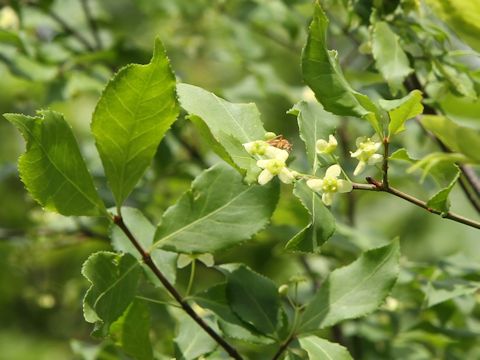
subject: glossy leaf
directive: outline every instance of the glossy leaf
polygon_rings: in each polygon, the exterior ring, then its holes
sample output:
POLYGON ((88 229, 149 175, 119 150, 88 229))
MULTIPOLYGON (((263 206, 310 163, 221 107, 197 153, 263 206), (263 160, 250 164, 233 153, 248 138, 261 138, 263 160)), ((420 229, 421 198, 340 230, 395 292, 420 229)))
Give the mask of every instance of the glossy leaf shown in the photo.
POLYGON ((175 77, 170 68, 169 62, 161 41, 156 39, 154 52, 151 62, 146 65, 129 65, 121 69, 107 85, 97 105, 94 113, 91 127, 110 188, 114 195, 117 206, 121 206, 123 202, 131 192, 150 164, 158 146, 165 133, 178 116, 179 109, 175 91, 175 77))
POLYGON ((338 344, 333 343, 321 338, 314 336, 307 336, 299 339, 300 344, 303 349, 307 351, 310 360, 351 360, 353 359, 346 348, 338 344))
POLYGON ((349 265, 333 271, 328 277, 315 297, 307 306, 303 314, 300 326, 300 332, 308 332, 333 325, 343 320, 357 318, 373 311, 382 303, 395 283, 398 274, 399 248, 398 241, 394 241, 392 244, 365 252, 356 261, 349 265))
POLYGON ((264 334, 271 334, 275 333, 278 324, 280 300, 276 285, 269 279, 259 274, 252 271, 243 265, 229 274, 227 278, 227 298, 234 313, 244 321, 252 325, 260 332, 264 334))
POLYGON ((445 117, 429 115, 430 116, 423 116, 421 120, 422 125, 440 139, 450 150, 463 154, 476 163, 480 163, 480 132, 473 129, 458 125, 445 117))
POLYGON ((107 252, 99 252, 90 256, 84 264, 82 268, 82 274, 91 284, 85 296, 83 306, 85 319, 89 322, 94 322, 101 321, 107 325, 118 319, 135 298, 137 286, 141 273, 140 262, 128 253, 123 255, 107 252))
POLYGON ((33 117, 17 114, 4 114, 5 118, 18 128, 27 142, 26 152, 20 157, 18 166, 21 179, 32 196, 37 201, 47 210, 54 211, 66 216, 75 215, 97 216, 106 214, 105 207, 96 190, 91 176, 85 164, 71 129, 60 113, 47 110, 39 112, 39 116, 33 117))
POLYGON ((440 211, 444 213, 448 212, 450 207, 450 203, 448 197, 450 193, 457 181, 460 175, 460 171, 457 172, 455 176, 448 186, 438 192, 430 198, 427 202, 427 207, 440 211))
POLYGON ((253 181, 259 172, 256 162, 246 151, 242 145, 244 143, 263 139, 266 131, 263 127, 257 107, 253 104, 239 104, 231 103, 205 90, 195 86, 187 84, 179 84, 177 89, 182 107, 188 112, 196 124, 200 124, 200 129, 204 135, 207 132, 202 123, 206 124, 209 130, 211 143, 216 143, 214 150, 228 162, 232 163, 241 170, 246 173, 249 181, 253 181))
MULTIPOLYGON (((145 250, 152 246, 155 232, 155 228, 150 222, 139 210, 128 207, 122 207, 122 217, 125 224, 145 250)), ((158 249, 150 254, 153 261, 165 276, 171 283, 175 283, 176 277, 176 265, 178 254, 158 249)), ((111 224, 110 231, 111 232, 112 244, 115 250, 122 252, 129 253, 139 260, 143 259, 140 254, 133 245, 121 229, 116 224, 111 224)), ((158 279, 145 264, 144 266, 146 273, 150 281, 157 286, 162 286, 158 279)))
POLYGON ((335 219, 331 213, 323 203, 320 196, 309 188, 303 180, 295 184, 294 195, 299 198, 302 204, 308 211, 311 216, 311 222, 288 242, 285 249, 296 251, 311 253, 318 253, 321 246, 335 233, 335 219))
POLYGON ((135 300, 127 309, 123 315, 111 326, 110 335, 117 345, 121 347, 129 355, 139 360, 149 360, 153 359, 153 351, 149 336, 150 328, 150 314, 148 306, 143 302, 139 300, 135 300))
POLYGON ((335 51, 327 49, 327 38, 328 20, 318 1, 315 3, 314 18, 310 25, 307 42, 302 54, 302 71, 304 80, 314 92, 317 99, 323 106, 325 110, 337 115, 346 116, 353 116, 367 119, 378 133, 382 133, 376 106, 368 97, 352 89, 350 85, 345 78, 338 62, 338 55, 335 51))
MULTIPOLYGON (((184 313, 179 313, 177 317, 178 321, 177 335, 175 338, 175 343, 182 356, 177 359, 188 360, 198 359, 202 355, 210 353, 216 348, 217 344, 206 332, 201 329, 197 323, 184 313)), ((204 319, 211 327, 213 325, 211 321, 204 319)), ((217 332, 216 326, 214 326, 217 332)))
POLYGON ((430 282, 429 282, 425 290, 426 298, 426 306, 431 307, 441 303, 457 297, 471 294, 477 292, 480 288, 480 282, 476 281, 470 281, 459 278, 449 278, 430 282))
POLYGON ((202 292, 197 294, 193 297, 196 303, 202 307, 208 309, 218 316, 218 324, 224 335, 231 338, 245 342, 255 344, 268 344, 273 342, 273 340, 262 335, 254 330, 251 325, 241 320, 233 311, 229 304, 226 293, 227 289, 226 283, 222 283, 214 286, 202 292))
POLYGON ((372 51, 376 66, 379 71, 388 83, 394 96, 402 87, 402 84, 405 79, 413 70, 409 65, 409 61, 400 44, 399 37, 395 34, 387 23, 382 21, 374 22, 373 28, 372 43, 372 51))
POLYGON ((399 133, 405 130, 405 123, 406 121, 415 117, 423 112, 422 97, 422 93, 418 90, 414 90, 406 96, 397 100, 380 100, 379 103, 384 110, 388 112, 390 121, 388 128, 388 132, 389 136, 399 133))
POLYGON ((278 184, 272 183, 265 186, 254 185, 250 186, 244 184, 242 176, 232 168, 224 164, 218 164, 199 175, 192 184, 192 189, 183 195, 178 202, 166 211, 156 232, 154 247, 184 253, 212 253, 219 250, 228 248, 247 240, 266 226, 276 206, 278 195, 278 184))

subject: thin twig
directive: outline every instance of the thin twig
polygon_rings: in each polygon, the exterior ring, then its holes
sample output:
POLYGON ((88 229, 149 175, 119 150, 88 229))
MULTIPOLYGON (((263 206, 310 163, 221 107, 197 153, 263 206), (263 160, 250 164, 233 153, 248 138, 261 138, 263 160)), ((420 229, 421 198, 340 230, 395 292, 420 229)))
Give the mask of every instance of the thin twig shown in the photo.
POLYGON ((451 212, 444 212, 431 208, 423 201, 401 191, 390 186, 388 188, 383 186, 382 182, 377 181, 370 177, 368 177, 367 180, 370 184, 363 184, 353 183, 353 189, 358 190, 365 190, 370 191, 385 192, 393 195, 403 199, 434 214, 439 215, 444 218, 478 229, 480 229, 480 223, 451 212))
POLYGON ((295 334, 291 334, 287 339, 280 347, 277 351, 272 358, 272 360, 276 360, 280 359, 282 355, 287 349, 290 344, 295 338, 295 334))
POLYGON ((389 139, 388 137, 384 137, 383 141, 384 151, 382 167, 383 176, 383 180, 382 185, 387 189, 389 188, 388 173, 388 168, 389 148, 389 139))
POLYGON ((141 255, 144 263, 150 268, 166 289, 178 303, 185 312, 208 334, 233 358, 237 360, 243 360, 242 356, 237 351, 200 317, 182 297, 179 293, 163 274, 153 261, 149 253, 143 248, 135 237, 130 231, 124 222, 121 216, 114 216, 113 219, 114 223, 121 229, 130 241, 141 255))
POLYGON ((102 50, 103 46, 100 36, 98 27, 96 22, 92 14, 90 7, 88 3, 88 0, 80 0, 81 5, 88 23, 93 36, 95 41, 97 50, 102 50))

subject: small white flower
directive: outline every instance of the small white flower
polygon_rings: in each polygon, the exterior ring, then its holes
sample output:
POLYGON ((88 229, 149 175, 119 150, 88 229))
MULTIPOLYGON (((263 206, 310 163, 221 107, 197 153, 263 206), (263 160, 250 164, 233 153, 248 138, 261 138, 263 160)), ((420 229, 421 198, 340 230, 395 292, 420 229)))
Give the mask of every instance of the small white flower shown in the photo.
POLYGON ((263 156, 270 145, 265 141, 261 140, 256 140, 258 141, 247 142, 249 143, 244 143, 243 146, 248 153, 253 156, 258 155, 263 156))
POLYGON ((278 176, 281 181, 288 184, 294 182, 295 176, 286 166, 285 162, 288 157, 288 153, 287 151, 275 148, 280 151, 275 154, 277 156, 276 158, 260 160, 257 161, 257 166, 263 169, 258 178, 258 184, 263 185, 271 181, 274 176, 278 176))
POLYGON ((307 180, 307 186, 314 191, 322 193, 322 200, 324 204, 328 206, 332 204, 334 194, 338 192, 339 193, 344 193, 352 191, 353 186, 348 180, 337 179, 341 172, 341 169, 339 165, 336 164, 329 167, 326 172, 324 179, 313 179, 307 180))
POLYGON ((383 156, 380 154, 376 154, 376 153, 382 145, 382 143, 377 135, 370 138, 366 137, 359 137, 356 141, 357 149, 355 152, 351 153, 351 157, 357 158, 359 162, 357 166, 354 171, 355 176, 361 173, 365 169, 366 165, 373 165, 383 160, 383 156))
POLYGON ((8 30, 18 30, 20 23, 19 18, 17 14, 14 9, 13 9, 9 6, 4 6, 0 11, 0 28, 8 30))
POLYGON ((333 135, 329 135, 329 138, 328 143, 326 140, 322 139, 317 140, 316 145, 316 149, 317 153, 322 154, 322 153, 326 154, 330 154, 334 152, 337 147, 338 143, 336 139, 333 135))

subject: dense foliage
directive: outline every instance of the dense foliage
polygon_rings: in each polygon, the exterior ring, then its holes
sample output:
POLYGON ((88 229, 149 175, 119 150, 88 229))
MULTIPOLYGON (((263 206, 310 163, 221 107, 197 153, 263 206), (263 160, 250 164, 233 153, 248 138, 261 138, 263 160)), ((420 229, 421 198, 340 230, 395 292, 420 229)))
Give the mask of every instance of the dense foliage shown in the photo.
POLYGON ((4 200, 0 213, 0 343, 4 359, 204 359, 474 359, 480 357, 480 265, 480 176, 480 151, 479 2, 454 0, 291 0, 175 1, 11 0, 0 8, 0 71, 3 82, 0 104, 5 121, 0 122, 0 194, 4 200))

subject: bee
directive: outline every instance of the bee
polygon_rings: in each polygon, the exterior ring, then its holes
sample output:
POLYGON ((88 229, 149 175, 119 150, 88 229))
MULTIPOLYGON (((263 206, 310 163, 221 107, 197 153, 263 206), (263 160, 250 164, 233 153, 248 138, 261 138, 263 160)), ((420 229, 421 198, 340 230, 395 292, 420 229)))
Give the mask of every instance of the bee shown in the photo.
POLYGON ((285 150, 289 152, 292 150, 292 144, 280 134, 269 140, 266 142, 272 146, 285 150))

